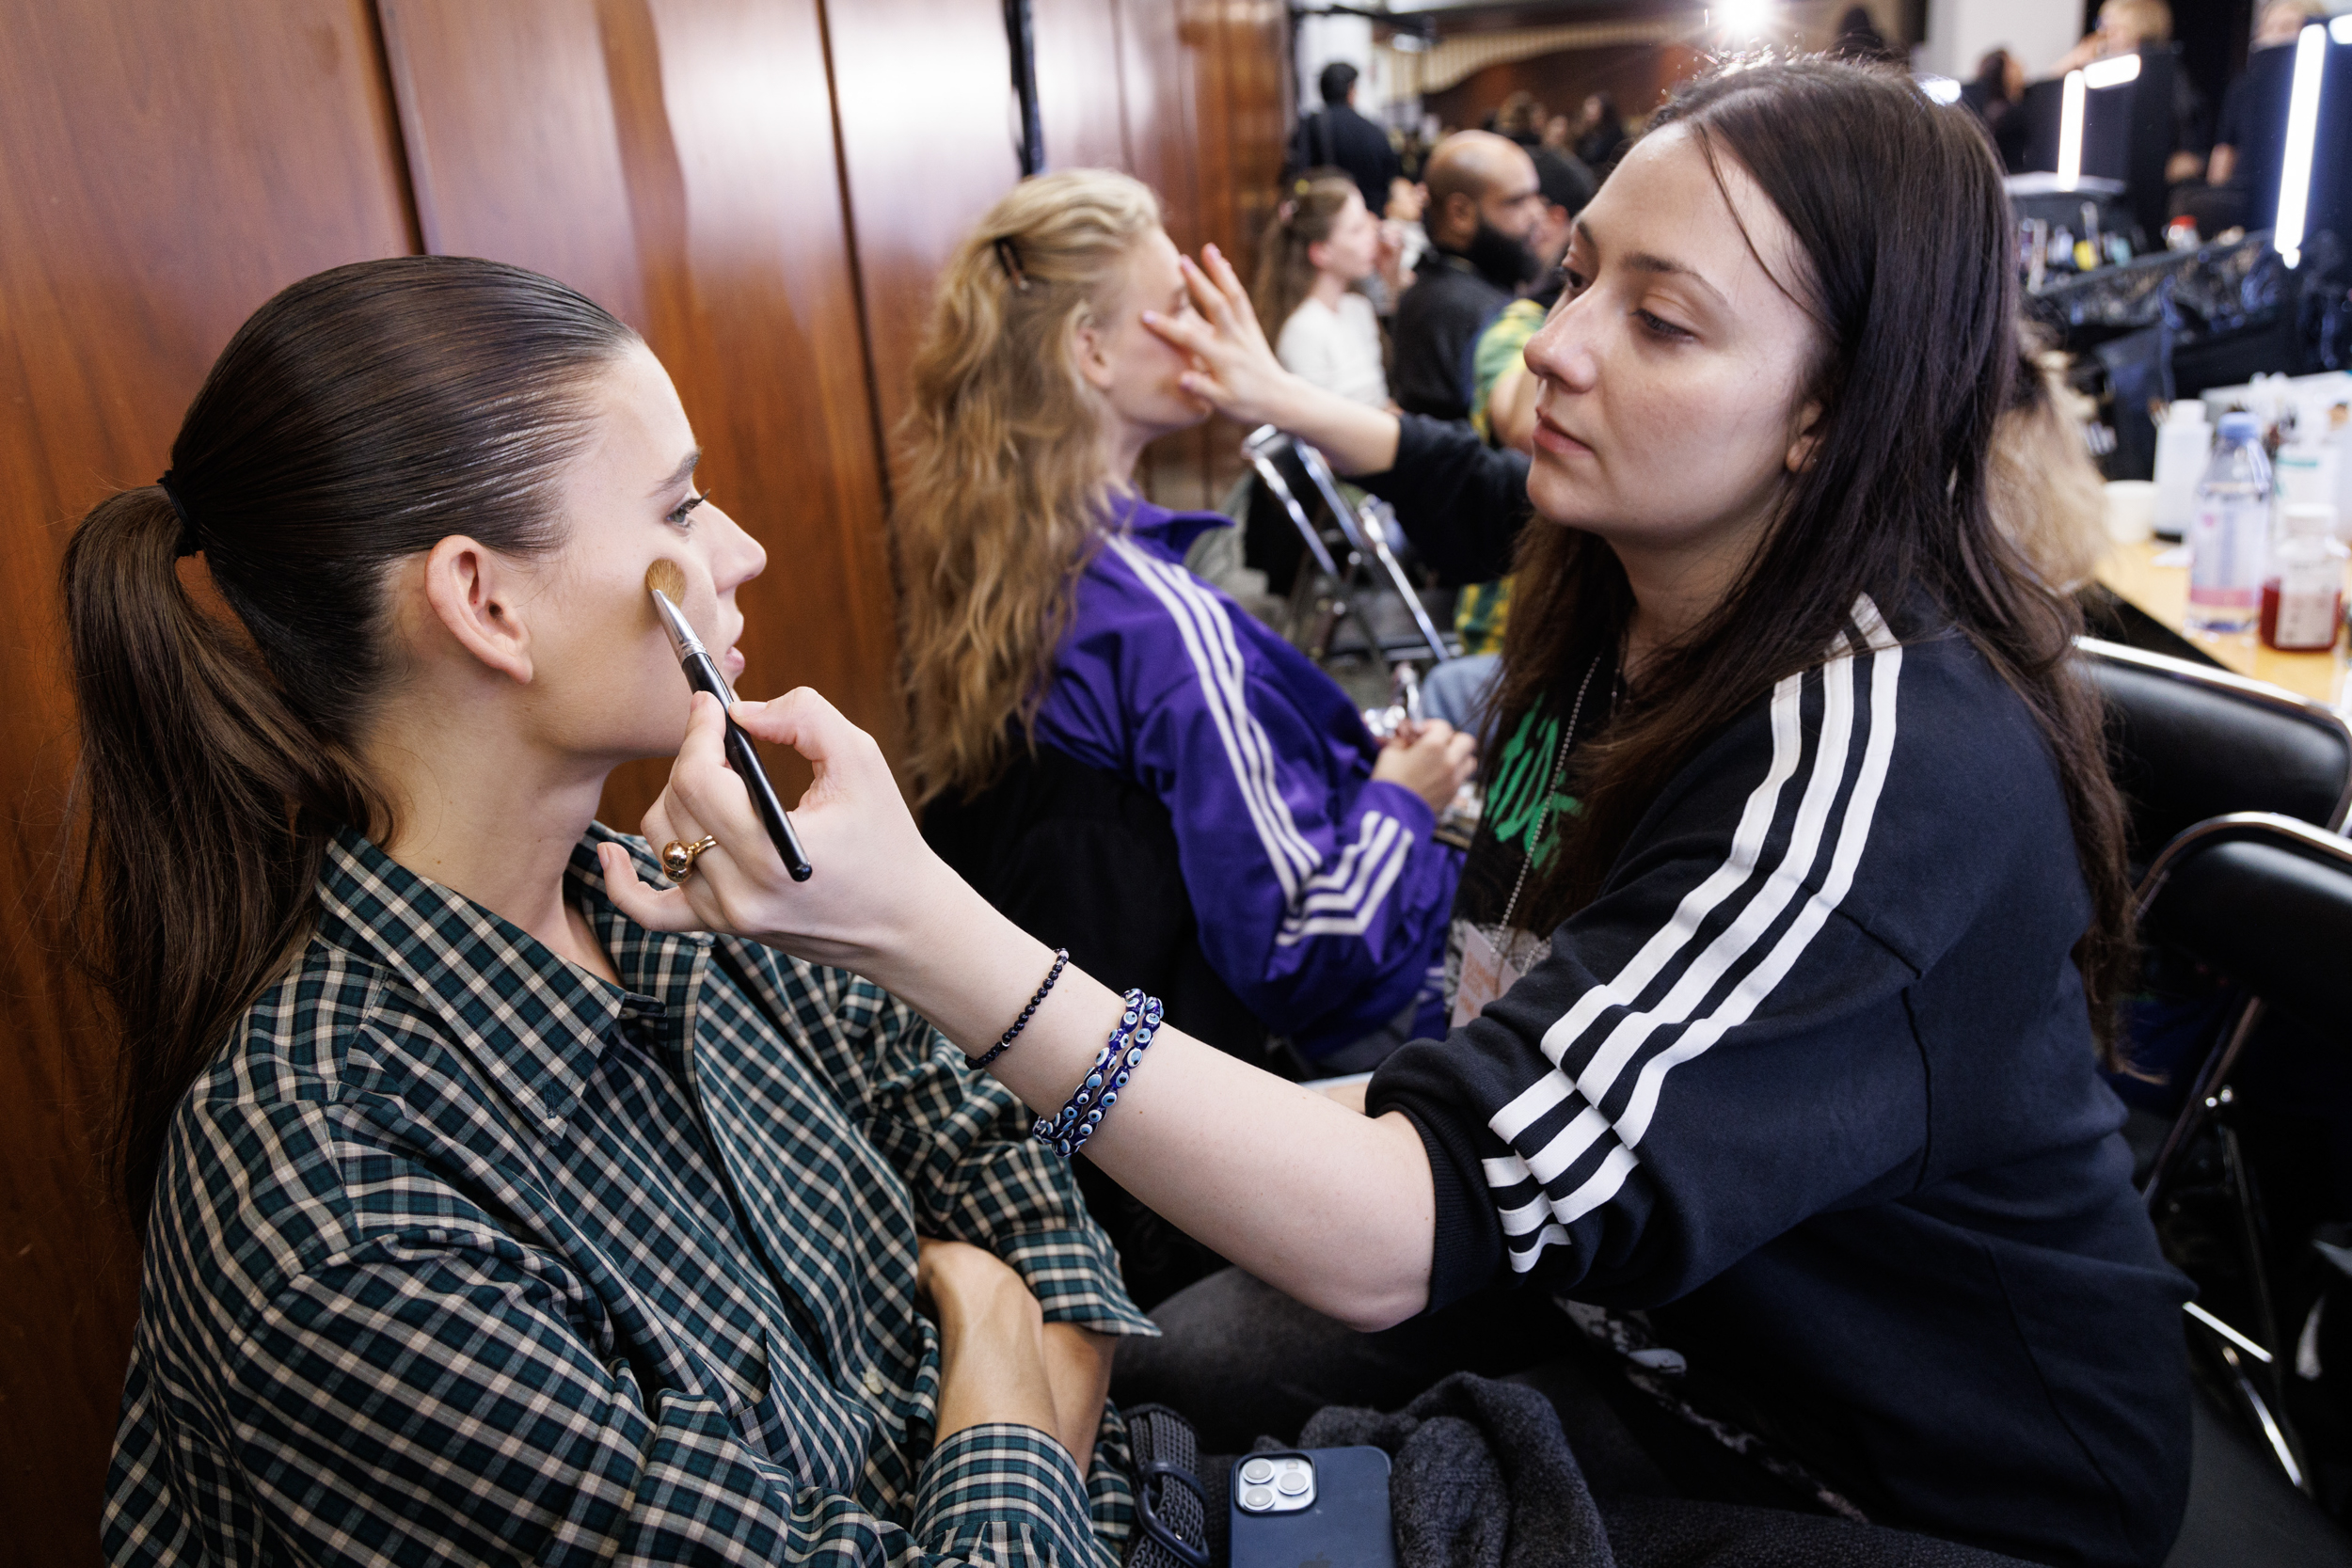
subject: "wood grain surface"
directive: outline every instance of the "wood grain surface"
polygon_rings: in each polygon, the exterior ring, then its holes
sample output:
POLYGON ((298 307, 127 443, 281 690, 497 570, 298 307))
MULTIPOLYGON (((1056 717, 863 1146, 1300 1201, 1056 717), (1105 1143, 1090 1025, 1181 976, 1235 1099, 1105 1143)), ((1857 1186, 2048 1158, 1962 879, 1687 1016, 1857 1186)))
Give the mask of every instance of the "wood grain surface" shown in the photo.
POLYGON ((73 521, 112 490, 155 480, 186 404, 234 327, 281 286, 330 265, 412 250, 416 242, 370 7, 356 0, 207 0, 174 7, 20 2, 0 28, 0 793, 9 831, 0 851, 1 978, 11 1027, 0 1062, 0 1558, 27 1564, 85 1563, 96 1559, 98 1505, 136 1295, 135 1245, 99 1182, 91 1140, 113 1072, 113 1048, 55 925, 56 854, 73 749, 56 572, 73 521))

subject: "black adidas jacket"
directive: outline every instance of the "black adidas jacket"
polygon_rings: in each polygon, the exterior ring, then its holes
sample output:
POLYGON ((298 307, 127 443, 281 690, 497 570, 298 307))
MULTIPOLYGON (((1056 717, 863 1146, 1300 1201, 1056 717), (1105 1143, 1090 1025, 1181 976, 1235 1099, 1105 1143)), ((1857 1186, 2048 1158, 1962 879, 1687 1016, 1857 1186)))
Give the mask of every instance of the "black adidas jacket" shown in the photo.
MULTIPOLYGON (((2119 1103, 2098 1076, 2073 948, 2090 913, 2054 766, 2024 705, 1961 637, 1887 624, 1863 600, 1837 657, 1786 682, 1699 752, 1646 812, 1597 899, 1554 934, 1552 956, 1462 1030, 1402 1049, 1375 1076, 1369 1108, 1405 1110, 1423 1134, 1438 1191, 1433 1307, 1506 1278, 1601 1306, 1643 1308, 1699 1376, 1874 1518, 2053 1563, 2157 1563, 2185 1507, 2188 1449, 2187 1378, 2180 1312, 2187 1283, 2165 1263, 2131 1182, 2119 1103)), ((1396 478, 1403 515, 1444 510, 1396 478)))

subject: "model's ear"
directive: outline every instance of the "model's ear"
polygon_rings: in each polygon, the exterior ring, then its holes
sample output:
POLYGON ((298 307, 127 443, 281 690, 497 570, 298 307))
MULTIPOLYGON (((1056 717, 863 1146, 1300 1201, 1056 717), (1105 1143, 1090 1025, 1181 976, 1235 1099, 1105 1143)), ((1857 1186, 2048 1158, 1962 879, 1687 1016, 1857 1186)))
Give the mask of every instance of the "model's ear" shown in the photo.
POLYGON ((1799 412, 1785 461, 1788 473, 1801 473, 1809 468, 1816 455, 1820 436, 1824 408, 1820 400, 1809 400, 1799 412))
POLYGON ((423 597, 435 620, 458 645, 484 666, 527 685, 533 677, 529 627, 520 608, 526 596, 524 575, 518 563, 466 536, 453 534, 439 541, 426 556, 422 570, 423 597))
POLYGON ((1100 392, 1108 393, 1116 379, 1115 368, 1109 356, 1107 335, 1089 316, 1072 328, 1072 354, 1079 374, 1090 386, 1100 392))

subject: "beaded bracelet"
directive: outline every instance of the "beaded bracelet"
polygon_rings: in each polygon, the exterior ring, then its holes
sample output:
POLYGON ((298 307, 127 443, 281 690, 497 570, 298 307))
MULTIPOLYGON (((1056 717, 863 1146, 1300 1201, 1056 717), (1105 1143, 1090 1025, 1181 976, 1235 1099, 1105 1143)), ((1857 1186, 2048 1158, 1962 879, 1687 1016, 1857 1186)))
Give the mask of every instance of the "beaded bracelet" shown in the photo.
POLYGON ((1113 1105, 1154 1037, 1164 1014, 1164 1004, 1136 988, 1124 994, 1122 1014, 1088 1074, 1062 1110, 1056 1117, 1037 1118, 1031 1134, 1065 1158, 1076 1155, 1113 1105))
POLYGON ((974 1070, 983 1069, 1004 1053, 1025 1028, 1057 980, 1067 963, 1069 956, 1066 948, 1057 948, 1050 972, 1013 1023, 993 1046, 980 1056, 969 1061, 974 1070))

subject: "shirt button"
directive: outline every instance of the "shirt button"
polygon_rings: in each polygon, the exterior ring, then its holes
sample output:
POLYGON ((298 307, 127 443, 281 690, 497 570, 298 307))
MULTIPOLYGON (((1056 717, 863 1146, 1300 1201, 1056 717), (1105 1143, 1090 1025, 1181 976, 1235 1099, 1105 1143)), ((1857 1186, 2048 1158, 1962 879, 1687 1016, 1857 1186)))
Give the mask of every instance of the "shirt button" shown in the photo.
POLYGON ((884 1380, 877 1369, 869 1367, 866 1372, 864 1381, 866 1391, 871 1395, 880 1396, 884 1392, 884 1380))

